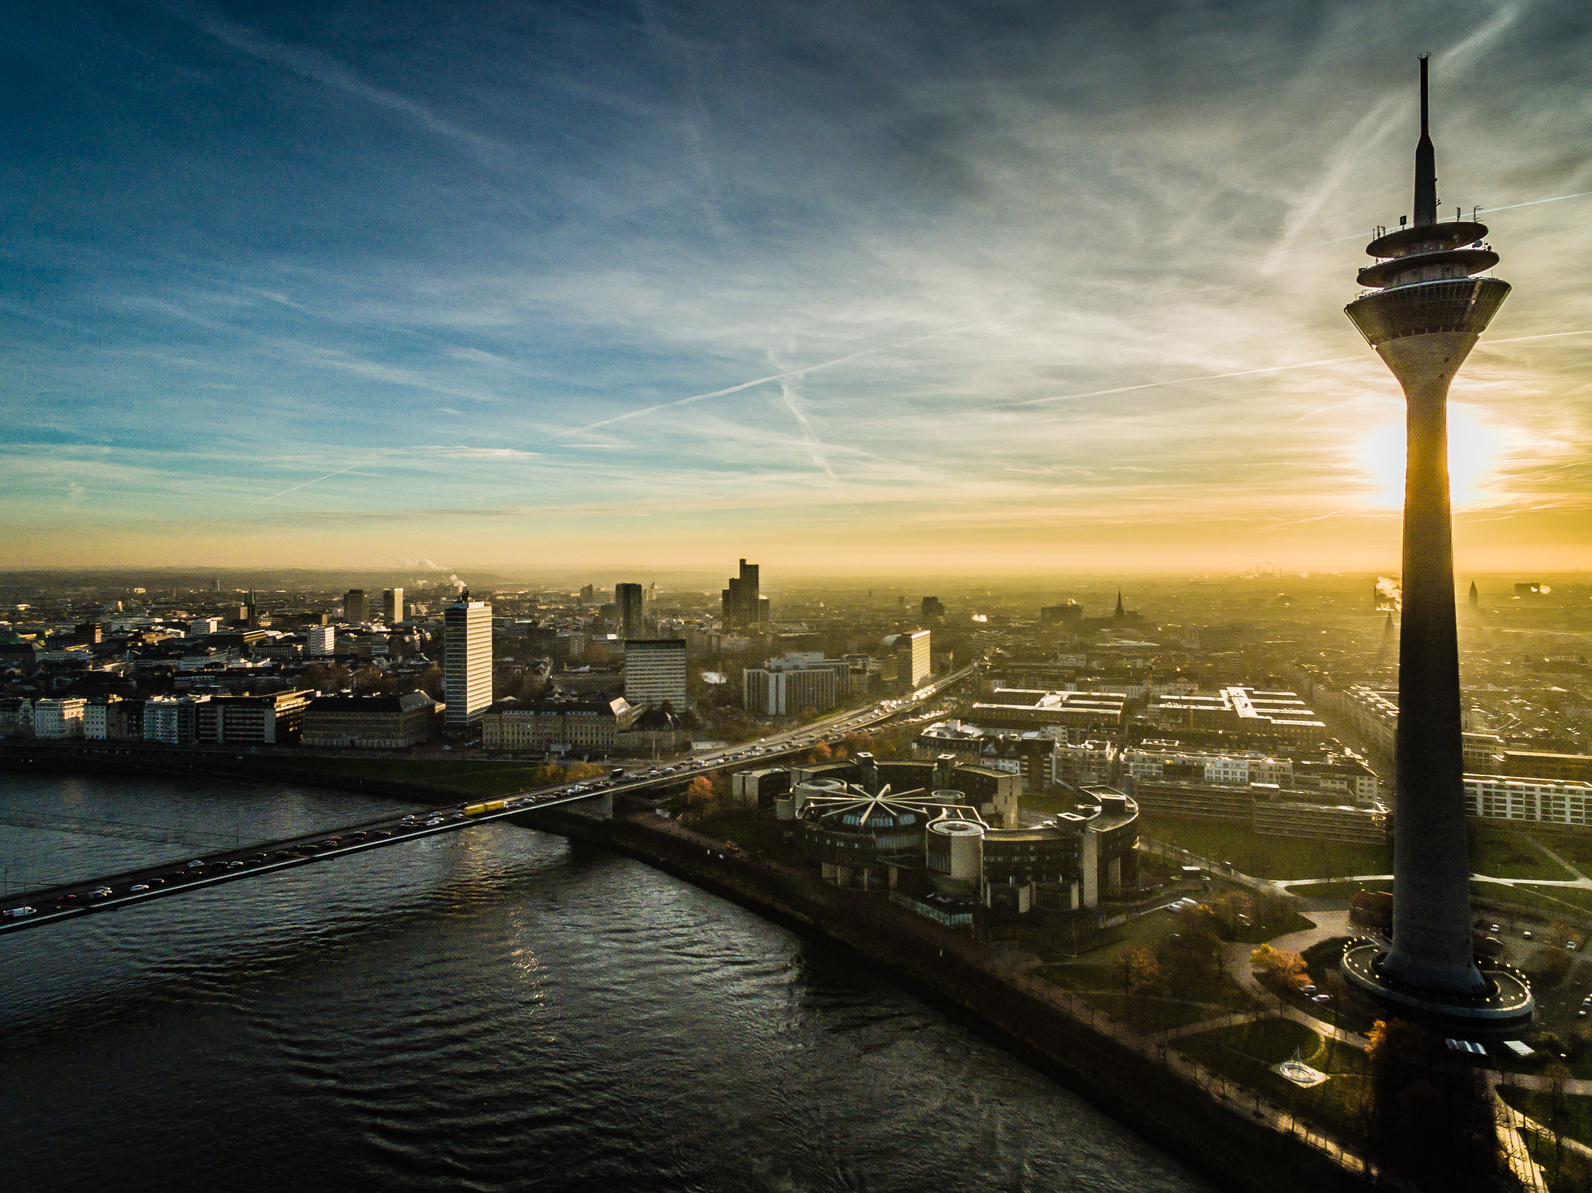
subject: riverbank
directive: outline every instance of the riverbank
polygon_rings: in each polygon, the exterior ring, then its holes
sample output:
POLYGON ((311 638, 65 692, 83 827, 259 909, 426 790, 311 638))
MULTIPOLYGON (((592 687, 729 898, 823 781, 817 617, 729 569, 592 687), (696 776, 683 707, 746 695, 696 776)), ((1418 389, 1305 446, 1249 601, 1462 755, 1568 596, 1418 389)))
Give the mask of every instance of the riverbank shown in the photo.
POLYGON ((632 812, 604 822, 556 811, 515 818, 524 825, 596 844, 646 863, 797 930, 820 934, 884 969, 918 995, 952 1013, 1229 1190, 1266 1193, 1285 1187, 1303 1193, 1367 1188, 1354 1157, 1341 1158, 1327 1141, 1306 1142, 1290 1119, 1284 1127, 1215 1094, 1198 1066, 1174 1067, 1162 1059, 1158 1045, 1120 1025, 1094 1026, 1088 1006, 1064 991, 1021 974, 1001 951, 863 892, 836 888, 805 872, 728 848, 723 843, 647 812, 632 812))
MULTIPOLYGON (((520 824, 598 845, 654 867, 782 924, 840 943, 931 1003, 938 1005, 1230 1190, 1246 1193, 1285 1187, 1304 1193, 1364 1188, 1357 1162, 1318 1137, 1310 1142, 1300 1125, 1272 1111, 1260 1117, 1218 1094, 1212 1075, 1172 1053, 1170 1061, 1156 1042, 1113 1024, 1074 996, 1019 972, 1008 953, 862 892, 839 889, 802 870, 746 853, 634 806, 611 820, 592 819, 570 811, 547 811, 514 818, 520 824)), ((250 781, 290 781, 423 803, 456 803, 460 793, 449 788, 324 773, 309 767, 303 777, 251 765, 249 756, 181 757, 140 751, 135 756, 52 753, 50 769, 201 775, 250 781)))

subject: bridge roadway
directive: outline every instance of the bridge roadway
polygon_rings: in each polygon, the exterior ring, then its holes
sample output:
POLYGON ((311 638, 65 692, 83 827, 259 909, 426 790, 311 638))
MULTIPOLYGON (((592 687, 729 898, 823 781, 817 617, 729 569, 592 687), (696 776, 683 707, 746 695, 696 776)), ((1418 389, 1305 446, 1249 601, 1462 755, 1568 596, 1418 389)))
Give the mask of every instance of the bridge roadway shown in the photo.
POLYGON ((483 797, 403 815, 391 815, 309 834, 243 846, 115 874, 6 896, 0 903, 0 935, 110 911, 190 891, 269 874, 531 812, 626 793, 637 793, 685 782, 699 774, 729 765, 740 766, 771 762, 808 749, 821 740, 832 741, 919 708, 972 673, 971 666, 934 682, 908 697, 841 713, 785 734, 660 767, 656 766, 621 779, 597 780, 494 797, 483 797))

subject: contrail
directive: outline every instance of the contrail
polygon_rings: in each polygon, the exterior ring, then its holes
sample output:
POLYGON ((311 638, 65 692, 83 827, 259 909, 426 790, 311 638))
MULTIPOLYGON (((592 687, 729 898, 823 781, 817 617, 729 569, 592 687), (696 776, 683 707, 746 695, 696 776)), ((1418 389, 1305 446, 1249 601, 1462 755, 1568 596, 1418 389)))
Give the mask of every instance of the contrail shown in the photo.
MULTIPOLYGON (((1144 390, 1196 382, 1311 368, 1368 359, 1363 354, 1264 368, 1243 370, 1220 374, 1195 376, 1094 391, 1029 399, 1015 404, 1024 406, 1144 390)), ((1477 346, 1478 350, 1493 345, 1592 334, 1592 329, 1577 330, 1481 341, 1477 346)))
POLYGON ((1026 400, 1016 404, 1023 406, 1123 393, 1195 382, 1318 367, 1363 359, 1361 355, 1355 355, 1286 365, 1244 370, 1220 374, 1195 376, 1150 383, 1078 393, 1044 397, 1026 400))
POLYGON ((263 499, 263 501, 271 501, 295 491, 331 478, 354 470, 362 465, 364 460, 346 468, 301 483, 290 487, 263 499))
POLYGON ((1554 333, 1547 333, 1501 339, 1491 339, 1477 344, 1477 348, 1483 348, 1490 345, 1528 341, 1562 337, 1592 334, 1592 329, 1577 330, 1554 333))
POLYGON ((1489 212, 1508 210, 1588 196, 1592 195, 1592 191, 1588 191, 1547 198, 1526 202, 1496 207, 1482 207, 1479 211, 1491 213, 1489 212))
MULTIPOLYGON (((1276 250, 1258 257, 1245 259, 1247 261, 1265 260, 1277 256, 1305 251, 1319 247, 1324 247, 1341 243, 1369 238, 1369 234, 1364 232, 1311 244, 1276 250)), ((1488 213, 1511 210, 1583 197, 1592 196, 1592 191, 1575 193, 1495 207, 1479 207, 1479 213, 1488 213)))
POLYGON ((735 393, 761 385, 792 378, 796 378, 866 357, 899 349, 942 336, 955 334, 975 325, 970 324, 914 338, 894 344, 861 351, 828 361, 759 378, 721 389, 631 411, 602 420, 555 433, 560 437, 586 432, 657 412, 735 393))

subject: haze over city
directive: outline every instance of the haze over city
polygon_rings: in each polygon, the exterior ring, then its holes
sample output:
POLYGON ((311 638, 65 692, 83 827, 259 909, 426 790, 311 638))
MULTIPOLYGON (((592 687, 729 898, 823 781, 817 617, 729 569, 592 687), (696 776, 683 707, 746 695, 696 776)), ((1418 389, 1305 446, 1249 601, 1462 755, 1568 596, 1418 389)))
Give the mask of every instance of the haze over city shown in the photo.
POLYGON ((1239 569, 1259 558, 1292 570, 1396 569, 1404 426, 1399 388, 1343 315, 1373 222, 1409 214, 1410 62, 1432 52, 1441 204, 1480 208, 1515 289, 1451 393, 1458 569, 1589 567, 1586 375, 1592 332, 1587 9, 1571 3, 905 8, 878 5, 360 6, 234 4, 18 7, 11 13, 10 86, 0 104, 7 139, 0 565, 664 567, 717 571, 738 546, 778 573, 1239 569))

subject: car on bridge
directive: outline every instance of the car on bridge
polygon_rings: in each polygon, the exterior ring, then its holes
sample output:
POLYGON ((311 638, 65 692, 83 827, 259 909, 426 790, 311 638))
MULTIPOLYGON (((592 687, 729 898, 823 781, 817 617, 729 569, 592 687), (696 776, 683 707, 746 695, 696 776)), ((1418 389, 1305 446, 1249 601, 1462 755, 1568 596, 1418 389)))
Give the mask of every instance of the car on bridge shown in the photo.
POLYGON ((21 918, 32 915, 37 913, 37 909, 31 906, 24 905, 0 911, 0 915, 9 918, 21 918))

